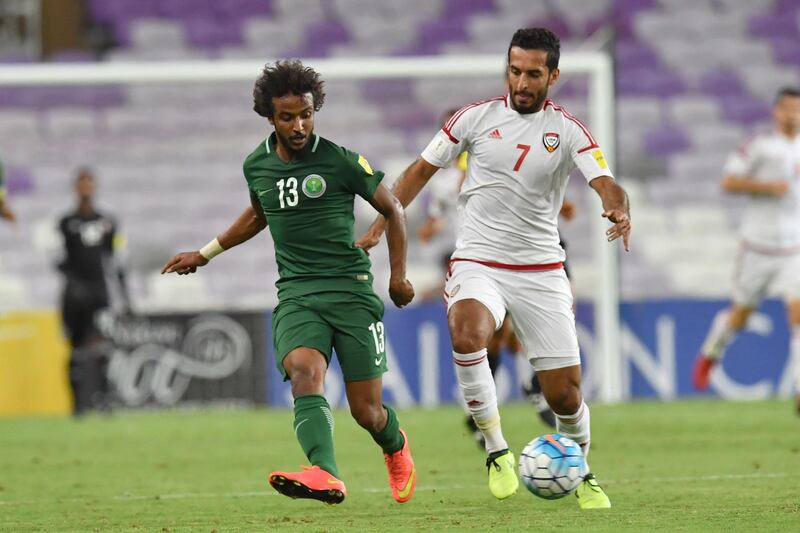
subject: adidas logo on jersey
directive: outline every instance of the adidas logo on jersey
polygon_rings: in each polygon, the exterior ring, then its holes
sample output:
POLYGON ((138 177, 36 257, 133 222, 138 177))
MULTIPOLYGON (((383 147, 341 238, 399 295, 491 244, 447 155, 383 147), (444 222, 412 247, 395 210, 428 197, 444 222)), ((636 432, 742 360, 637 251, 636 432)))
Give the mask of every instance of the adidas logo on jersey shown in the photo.
POLYGON ((502 139, 499 129, 494 129, 489 135, 490 138, 495 139, 502 139))

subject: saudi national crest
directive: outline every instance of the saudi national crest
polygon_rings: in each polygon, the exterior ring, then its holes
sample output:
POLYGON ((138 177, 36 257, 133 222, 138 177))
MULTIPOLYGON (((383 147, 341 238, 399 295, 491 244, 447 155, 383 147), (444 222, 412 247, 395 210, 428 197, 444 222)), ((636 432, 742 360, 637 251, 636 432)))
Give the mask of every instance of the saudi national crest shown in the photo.
POLYGON ((325 179, 321 176, 316 174, 312 174, 305 177, 302 183, 302 190, 305 195, 310 198, 318 198, 323 195, 327 187, 325 179))
POLYGON ((543 143, 547 151, 551 153, 557 149, 560 144, 560 138, 559 134, 552 132, 546 132, 543 137, 543 143))

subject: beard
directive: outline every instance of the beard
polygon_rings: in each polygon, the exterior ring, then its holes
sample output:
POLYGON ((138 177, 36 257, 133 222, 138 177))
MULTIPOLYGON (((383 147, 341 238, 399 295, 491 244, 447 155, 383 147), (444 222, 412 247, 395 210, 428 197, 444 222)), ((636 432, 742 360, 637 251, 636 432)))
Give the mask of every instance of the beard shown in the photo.
POLYGON ((512 105, 517 112, 521 114, 531 114, 539 111, 542 107, 548 95, 548 90, 546 88, 538 93, 521 93, 532 98, 532 103, 525 106, 521 106, 515 102, 515 98, 519 93, 512 90, 510 91, 511 95, 511 101, 512 105))
POLYGON ((301 147, 292 142, 296 137, 293 135, 286 136, 276 130, 276 135, 281 143, 288 152, 293 153, 297 153, 303 150, 307 145, 312 136, 313 130, 309 131, 304 137, 304 141, 301 147))

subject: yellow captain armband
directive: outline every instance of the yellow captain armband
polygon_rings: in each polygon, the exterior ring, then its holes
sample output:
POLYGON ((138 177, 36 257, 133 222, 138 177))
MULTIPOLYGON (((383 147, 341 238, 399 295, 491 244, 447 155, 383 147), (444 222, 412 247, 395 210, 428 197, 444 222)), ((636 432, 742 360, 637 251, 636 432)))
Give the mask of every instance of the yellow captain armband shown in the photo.
POLYGON ((220 254, 226 250, 220 245, 220 244, 217 238, 215 238, 199 250, 200 255, 206 259, 210 261, 214 257, 220 254))
POLYGON ((460 154, 457 161, 457 168, 462 171, 466 171, 467 170, 467 166, 469 154, 465 151, 460 154))

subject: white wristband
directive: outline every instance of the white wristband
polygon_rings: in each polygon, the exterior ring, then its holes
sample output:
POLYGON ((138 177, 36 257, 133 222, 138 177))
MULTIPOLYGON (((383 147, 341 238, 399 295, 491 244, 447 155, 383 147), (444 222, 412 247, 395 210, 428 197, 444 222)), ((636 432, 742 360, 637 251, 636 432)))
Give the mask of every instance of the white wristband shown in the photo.
POLYGON ((226 250, 219 244, 218 238, 215 238, 199 250, 200 255, 206 259, 210 261, 214 257, 220 254, 226 250))

